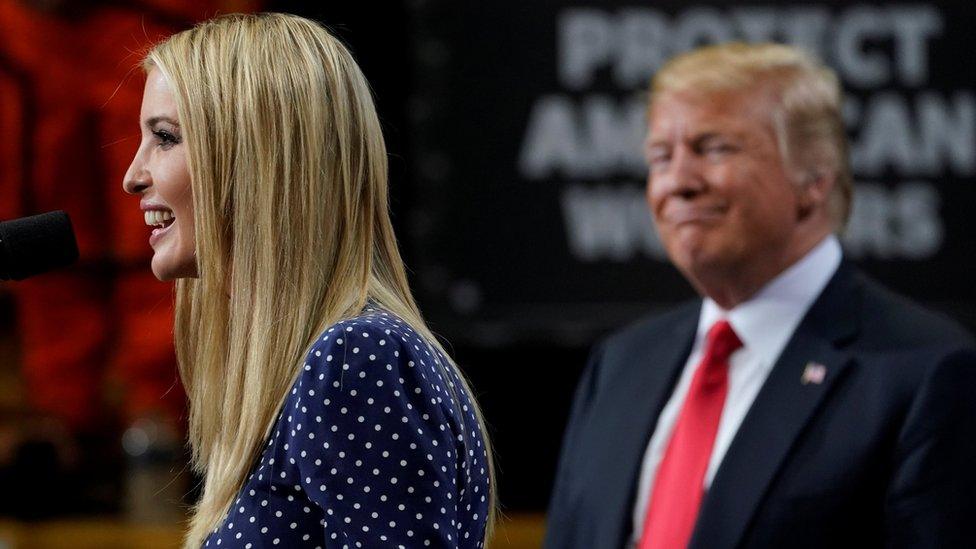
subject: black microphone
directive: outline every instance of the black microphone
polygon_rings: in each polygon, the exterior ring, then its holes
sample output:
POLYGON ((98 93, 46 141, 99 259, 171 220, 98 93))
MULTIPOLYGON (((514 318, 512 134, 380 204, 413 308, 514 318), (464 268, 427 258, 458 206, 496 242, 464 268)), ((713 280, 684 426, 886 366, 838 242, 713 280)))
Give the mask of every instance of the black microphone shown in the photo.
POLYGON ((61 210, 42 214, 0 222, 0 280, 21 280, 28 277, 71 264, 78 259, 78 249, 69 216, 61 210))

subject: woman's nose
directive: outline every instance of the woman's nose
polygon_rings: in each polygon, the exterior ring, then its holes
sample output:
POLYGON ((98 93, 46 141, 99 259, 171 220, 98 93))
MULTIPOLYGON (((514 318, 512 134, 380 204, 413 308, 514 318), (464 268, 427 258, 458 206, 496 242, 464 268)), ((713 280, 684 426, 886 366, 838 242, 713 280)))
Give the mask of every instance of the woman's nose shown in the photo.
POLYGON ((123 181, 123 190, 127 193, 136 195, 141 193, 151 186, 151 177, 148 171, 143 167, 137 165, 135 159, 125 174, 123 181))

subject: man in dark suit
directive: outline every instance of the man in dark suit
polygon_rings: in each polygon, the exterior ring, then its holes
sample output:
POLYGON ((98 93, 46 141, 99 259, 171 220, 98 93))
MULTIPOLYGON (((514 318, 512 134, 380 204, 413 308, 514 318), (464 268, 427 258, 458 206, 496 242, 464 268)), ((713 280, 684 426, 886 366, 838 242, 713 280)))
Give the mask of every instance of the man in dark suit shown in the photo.
POLYGON ((807 55, 787 46, 731 44, 700 49, 674 59, 655 76, 650 103, 648 202, 669 257, 703 298, 630 326, 597 345, 578 388, 564 443, 548 516, 547 549, 795 547, 976 547, 976 479, 976 346, 959 326, 883 289, 845 261, 835 233, 844 226, 852 196, 837 76, 807 55))

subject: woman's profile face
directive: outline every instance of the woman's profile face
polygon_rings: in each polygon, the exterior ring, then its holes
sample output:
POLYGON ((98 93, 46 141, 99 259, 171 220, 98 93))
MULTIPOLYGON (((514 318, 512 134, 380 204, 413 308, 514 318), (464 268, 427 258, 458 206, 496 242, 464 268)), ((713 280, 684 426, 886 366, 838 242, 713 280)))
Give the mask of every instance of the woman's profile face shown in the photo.
POLYGON ((168 280, 197 276, 195 249, 192 194, 186 160, 186 152, 171 86, 161 71, 154 67, 148 74, 140 113, 141 143, 124 178, 123 187, 125 192, 140 196, 140 207, 144 214, 147 225, 152 228, 148 244, 153 248, 152 271, 159 280, 168 280))

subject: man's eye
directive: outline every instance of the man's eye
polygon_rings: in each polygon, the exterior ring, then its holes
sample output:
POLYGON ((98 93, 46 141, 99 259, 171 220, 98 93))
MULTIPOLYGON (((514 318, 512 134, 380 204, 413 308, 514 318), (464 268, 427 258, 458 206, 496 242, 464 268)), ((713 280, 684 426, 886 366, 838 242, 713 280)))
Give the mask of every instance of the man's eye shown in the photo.
POLYGON ((713 144, 708 144, 702 147, 702 153, 708 155, 720 155, 729 153, 734 152, 735 148, 731 144, 725 143, 711 143, 713 144))
POLYGON ((660 155, 662 156, 651 157, 649 160, 649 165, 652 170, 657 170, 662 169, 667 166, 668 162, 670 161, 670 157, 666 155, 660 155))
POLYGON ((669 161, 671 156, 669 152, 663 151, 651 151, 647 157, 647 161, 651 169, 658 169, 664 166, 666 166, 669 161))

